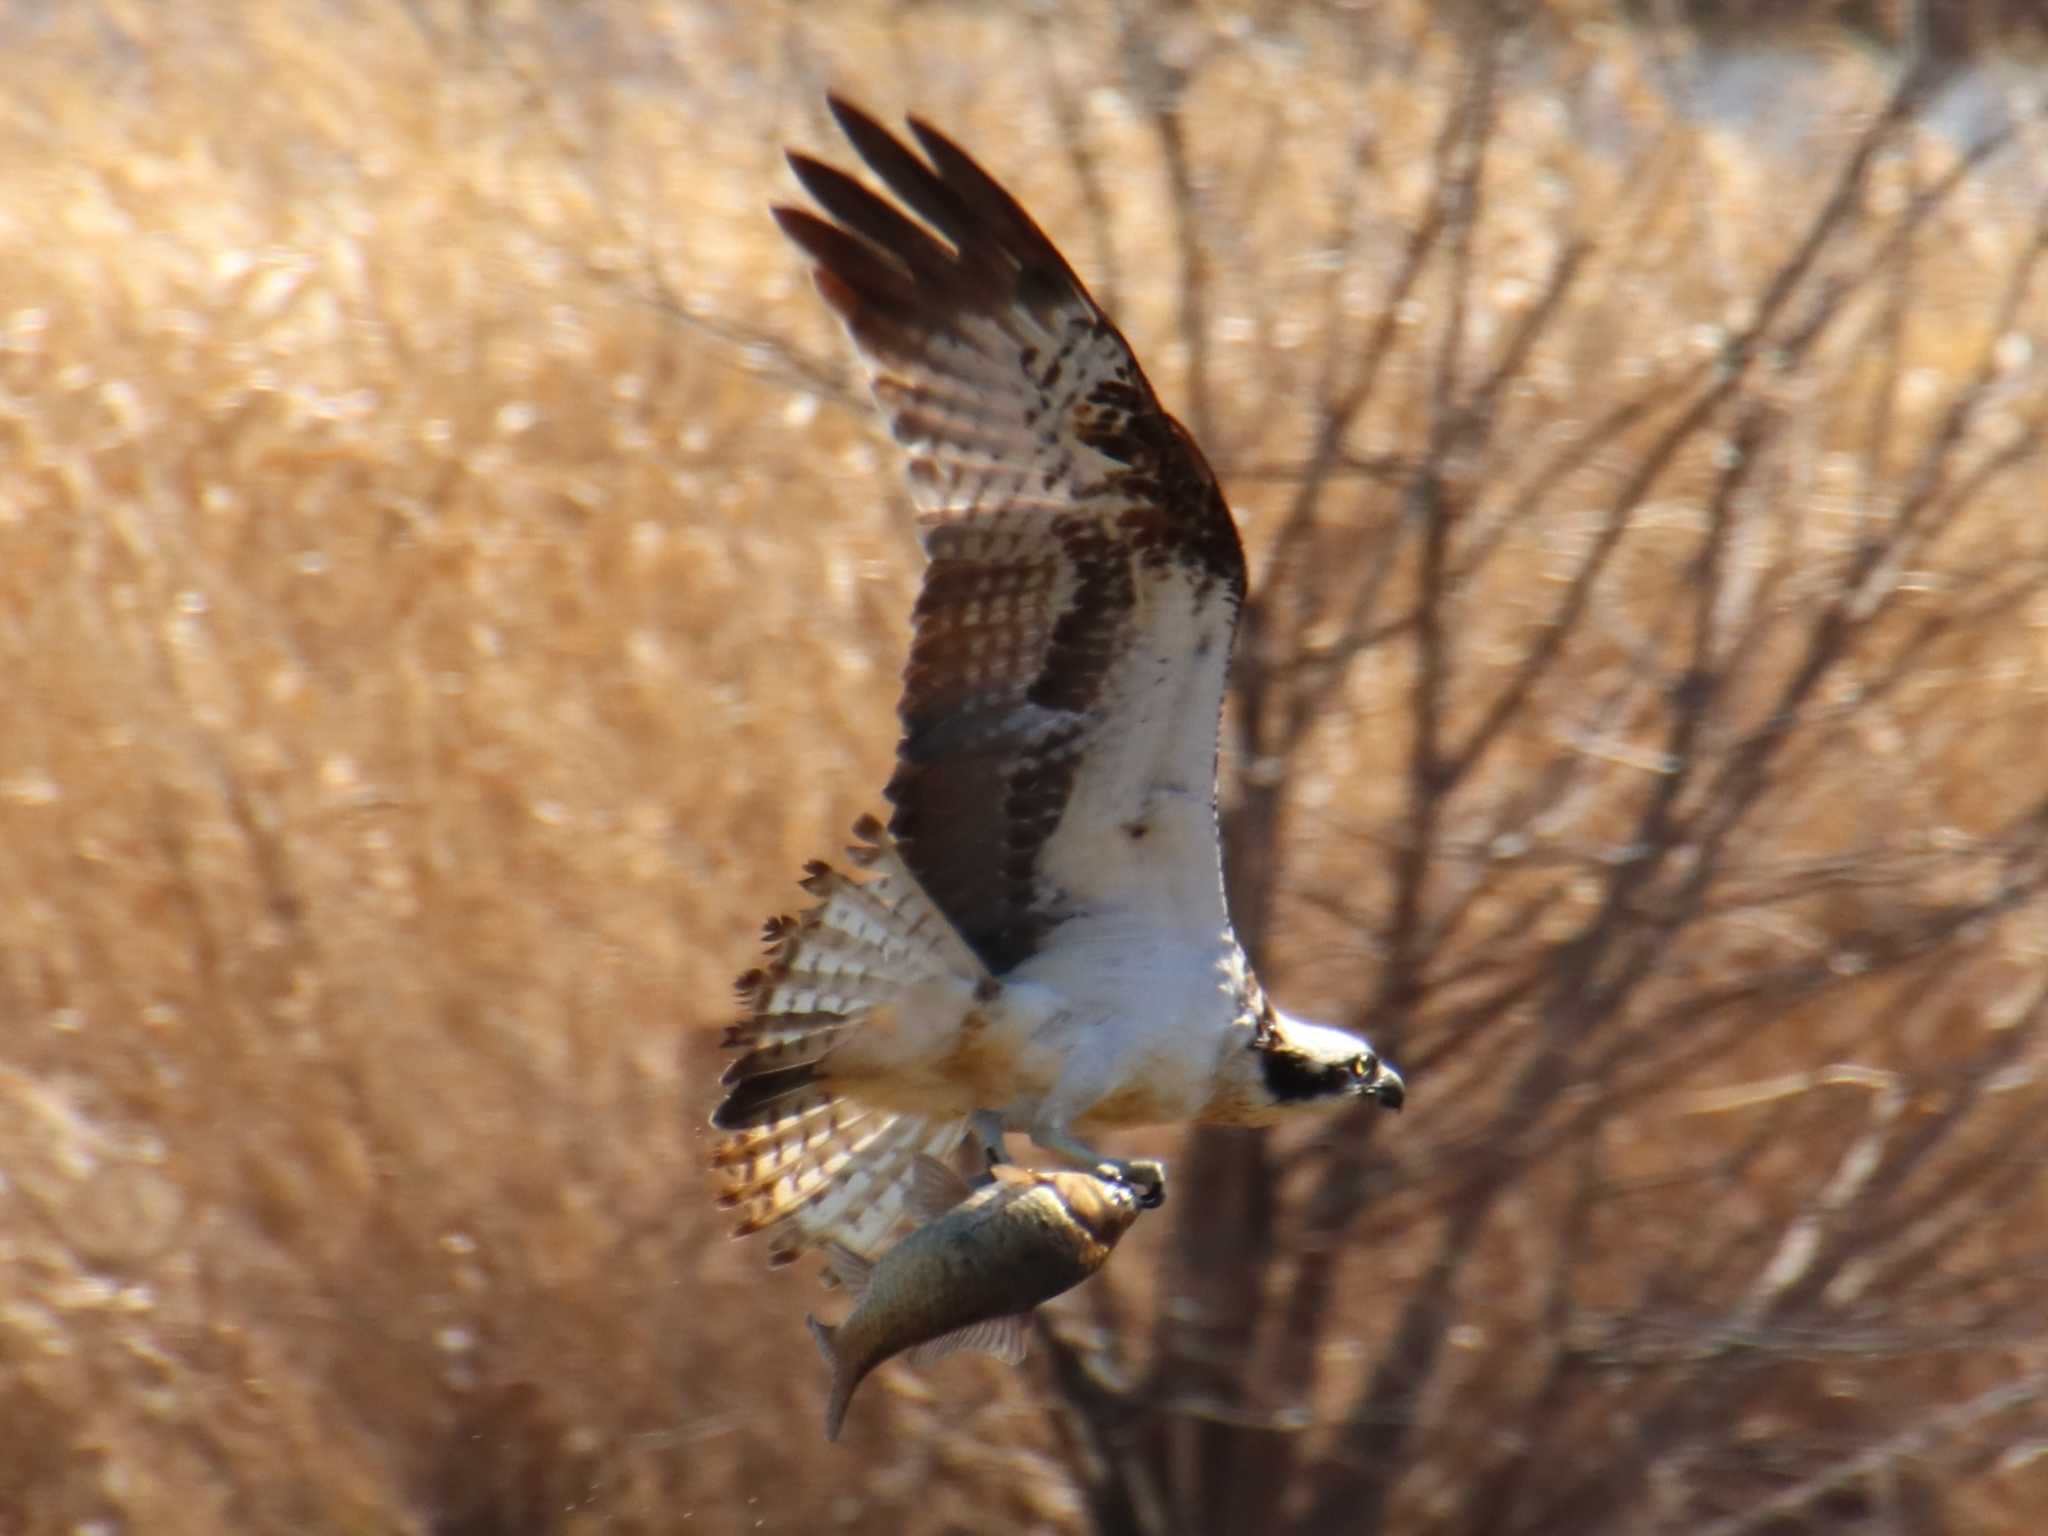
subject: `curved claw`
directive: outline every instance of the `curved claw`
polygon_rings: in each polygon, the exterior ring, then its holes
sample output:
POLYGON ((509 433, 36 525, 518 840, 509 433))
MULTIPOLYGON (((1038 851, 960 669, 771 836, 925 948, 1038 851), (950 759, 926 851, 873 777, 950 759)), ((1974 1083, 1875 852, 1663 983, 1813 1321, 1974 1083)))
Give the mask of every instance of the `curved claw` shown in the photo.
POLYGON ((1123 1184, 1137 1192, 1142 1209, 1156 1209, 1164 1203, 1166 1178, 1163 1164, 1154 1159, 1143 1158, 1127 1160, 1105 1160, 1095 1170, 1098 1177, 1123 1184))
POLYGON ((970 1116, 970 1134, 978 1143, 983 1154, 985 1173, 991 1173, 998 1166, 1010 1161, 1006 1150, 1004 1126, 1000 1114, 989 1110, 980 1110, 970 1116))

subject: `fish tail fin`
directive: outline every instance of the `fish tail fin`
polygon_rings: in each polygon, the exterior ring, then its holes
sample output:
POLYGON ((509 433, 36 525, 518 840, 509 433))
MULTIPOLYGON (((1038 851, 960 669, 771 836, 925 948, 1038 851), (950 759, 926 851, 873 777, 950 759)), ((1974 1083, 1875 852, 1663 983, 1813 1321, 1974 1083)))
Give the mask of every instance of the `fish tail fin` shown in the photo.
POLYGON ((963 1125, 871 1109, 841 1095, 832 1081, 830 1056, 852 1033, 926 983, 947 978, 979 987, 988 973, 922 889, 881 824, 870 816, 857 824, 849 859, 869 877, 859 881, 819 862, 808 867, 803 886, 818 902, 799 916, 772 919, 767 926, 768 962, 738 980, 745 1017, 727 1031, 725 1045, 740 1053, 723 1074, 727 1095, 711 1118, 723 1135, 714 1150, 713 1166, 725 1175, 719 1203, 740 1213, 737 1235, 769 1231, 772 1263, 785 1263, 835 1237, 851 1250, 872 1252, 906 1212, 914 1154, 943 1157, 960 1143, 963 1125))
POLYGON ((828 1442, 836 1442, 857 1380, 850 1375, 836 1347, 836 1327, 821 1322, 813 1315, 806 1315, 806 1324, 828 1365, 832 1376, 824 1420, 825 1436, 828 1442))

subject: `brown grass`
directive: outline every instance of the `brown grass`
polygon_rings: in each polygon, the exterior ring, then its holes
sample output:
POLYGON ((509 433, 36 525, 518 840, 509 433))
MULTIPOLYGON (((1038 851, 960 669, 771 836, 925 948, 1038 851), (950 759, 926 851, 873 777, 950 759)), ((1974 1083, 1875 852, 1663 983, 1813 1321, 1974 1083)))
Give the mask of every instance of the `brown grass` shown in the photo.
MULTIPOLYGON (((1334 496, 1290 553, 1274 554, 1322 400, 1356 362, 1432 185, 1433 141, 1466 56, 1418 7, 1387 7, 1382 61, 1316 7, 1244 33, 1198 18, 1166 41, 1203 55, 1187 153, 1216 222, 1203 346, 1188 346, 1171 189, 1106 22, 942 7, 291 4, 48 9, 10 16, 0 164, 0 957, 0 1531, 1078 1530, 1085 1481, 1031 1382, 970 1364, 868 1390, 842 1448, 817 1436, 824 1375, 799 1324, 817 1286, 725 1241, 700 1169, 729 983, 798 867, 878 799, 915 562, 886 449, 854 402, 845 355, 764 215, 784 142, 828 148, 822 85, 945 123, 1014 185, 1108 293, 1167 395, 1201 415, 1263 575, 1331 567, 1400 514, 1388 492, 1334 496)), ((1629 36, 1588 26, 1549 43, 1558 79, 1597 83, 1604 124, 1657 153, 1600 153, 1569 92, 1506 86, 1467 289, 1425 273, 1352 444, 1362 457, 1419 455, 1433 428, 1435 323, 1462 292, 1475 357, 1502 346, 1576 236, 1593 264, 1509 391, 1472 483, 1510 488, 1624 391, 1693 388, 1882 96, 1871 62, 1844 54, 1812 78, 1829 107, 1799 154, 1772 157, 1741 128, 1676 120, 1629 36)), ((1982 623, 1964 599, 2044 552, 2042 456, 1993 477, 1924 555, 1868 666, 1949 612, 1886 705, 1816 735, 1742 845, 1750 874, 1890 839, 1899 855, 1992 837, 2044 790, 2048 608, 2037 595, 1982 623)), ((1969 180, 1916 244, 1909 314, 1888 333, 1882 295, 1760 394, 1788 425, 1748 534, 1769 555, 1771 611, 1796 616, 1852 541, 1870 477, 1902 477, 1985 351, 2039 183, 1969 180)), ((1292 755, 1268 963, 1294 1007, 1351 1016, 1385 962, 1358 924, 1395 901, 1415 655, 1386 647, 1359 665, 1292 755)), ((1324 1445, 1434 1251, 1444 1169, 1468 1153, 1490 1061, 1416 1027, 1415 1109, 1383 1149, 1410 1191, 1344 1259, 1348 1297, 1313 1404, 1324 1445)), ((1477 825, 1576 728, 1580 691, 1683 602, 1719 437, 1686 443, 1602 597, 1599 634, 1497 750, 1477 825)), ((1604 441, 1459 599, 1470 670, 1447 729, 1468 730, 1542 627, 1603 495, 1661 424, 1655 413, 1604 441)), ((1630 1180, 1713 1165, 1783 1102, 1787 1129, 1718 1188, 1771 1233, 1846 1143, 1807 1085, 1684 1116, 1654 1097, 1619 1132, 1630 1180)), ((1890 1037, 1859 1022, 1906 982, 1882 976, 1848 1003, 1747 999, 1756 1026, 1703 1085, 1723 1089, 1851 1056, 1884 1067, 1962 1050, 1922 1012, 1890 1037)), ((1838 884, 1720 929, 1716 965, 1787 966, 1887 917, 1838 884)), ((1977 1034, 2039 976, 2039 903, 1986 920, 1940 1027, 1977 1034)), ((1629 1249, 1694 1243, 1702 1212, 1641 1196, 1608 1210, 1586 1304, 1635 1301, 1629 1249)), ((1990 1455, 1959 1470, 1945 1528, 1991 1532, 2048 1500, 2038 1460, 1990 1455)), ((1551 832, 1589 857, 1628 828, 1639 717, 1586 746, 1618 782, 1551 832)), ((1446 1392, 1517 1361, 1488 1350, 1543 1305, 1534 1287, 1470 1295, 1446 1392)), ((2039 427, 2042 362, 2014 337, 1991 400, 1964 428, 1972 453, 2039 427)), ((1158 1222, 1117 1264, 1130 1339, 1180 1284, 1158 1222)), ((1956 162, 1930 133, 1879 159, 1871 206, 1899 208, 1956 162)), ((1522 866, 1446 844, 1446 879, 1492 881, 1478 929, 1521 899, 1522 866)), ((1489 1228, 1497 1278, 1555 1214, 1534 1179, 1489 1228)), ((1457 1476, 1432 1464, 1395 1506, 1411 1522, 1458 1505, 1457 1476)), ((1794 653, 1775 638, 1733 687, 1763 701, 1794 653)), ((2038 1368, 2041 1334, 1955 1370, 2038 1368)), ((1412 549, 1395 561, 1387 619, 1419 592, 1412 549)), ((1334 601, 1295 635, 1338 645, 1348 610, 1334 601)), ((1717 1284, 1755 1274, 1755 1241, 1731 1238, 1717 1284)), ((1530 932, 1569 926, 1586 882, 1540 910, 1530 932)), ((1494 1452, 1471 1425, 1445 1441, 1468 1472, 1494 1452)), ((2048 1218, 2037 1190, 2009 1207, 2016 1228, 2048 1218)))

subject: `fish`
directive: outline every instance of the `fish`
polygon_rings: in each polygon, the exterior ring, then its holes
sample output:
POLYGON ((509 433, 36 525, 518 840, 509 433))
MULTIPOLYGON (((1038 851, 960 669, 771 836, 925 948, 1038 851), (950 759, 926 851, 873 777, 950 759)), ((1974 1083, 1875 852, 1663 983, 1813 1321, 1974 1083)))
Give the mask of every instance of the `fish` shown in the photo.
POLYGON ((974 1187, 943 1162, 921 1153, 913 1163, 909 1207, 921 1224, 874 1261, 839 1244, 826 1244, 830 1274, 855 1299, 854 1311, 836 1327, 808 1315, 805 1321, 832 1372, 824 1423, 826 1440, 836 1442, 853 1392, 875 1367, 907 1349, 911 1365, 925 1366, 959 1349, 980 1350, 1014 1365, 1025 1355, 1026 1328, 1034 1308, 1096 1274, 1142 1210, 1158 1204, 1163 1180, 1156 1164, 1102 1165, 1093 1172, 1036 1170, 997 1162, 974 1187))

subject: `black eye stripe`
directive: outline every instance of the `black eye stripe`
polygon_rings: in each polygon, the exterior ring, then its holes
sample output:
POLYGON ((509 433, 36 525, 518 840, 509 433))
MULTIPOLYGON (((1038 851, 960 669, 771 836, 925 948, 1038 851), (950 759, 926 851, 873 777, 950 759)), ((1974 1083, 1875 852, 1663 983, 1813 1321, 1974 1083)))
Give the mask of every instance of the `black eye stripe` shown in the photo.
POLYGON ((1347 1092, 1355 1074, 1350 1062, 1332 1064, 1314 1061, 1291 1052, 1269 1050, 1261 1052, 1261 1070, 1268 1089, 1279 1102, 1287 1102, 1326 1097, 1347 1092))

